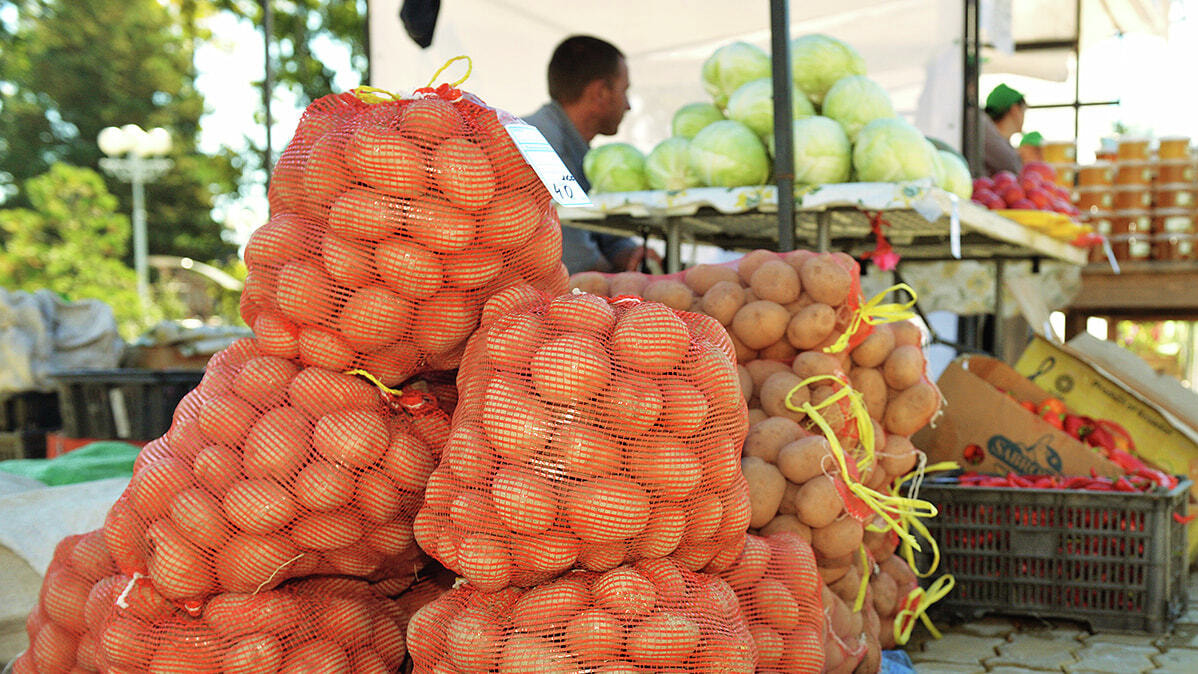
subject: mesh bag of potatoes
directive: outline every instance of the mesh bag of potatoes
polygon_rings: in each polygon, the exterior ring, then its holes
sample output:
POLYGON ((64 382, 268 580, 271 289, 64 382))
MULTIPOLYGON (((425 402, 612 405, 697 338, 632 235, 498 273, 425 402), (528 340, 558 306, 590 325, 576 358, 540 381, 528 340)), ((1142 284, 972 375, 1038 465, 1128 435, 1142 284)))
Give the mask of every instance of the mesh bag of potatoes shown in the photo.
POLYGON ((757 650, 732 589, 717 576, 691 572, 670 559, 655 559, 620 566, 601 573, 578 570, 531 589, 510 588, 490 594, 468 583, 456 588, 417 612, 409 622, 408 642, 416 672, 498 672, 502 674, 601 672, 694 672, 749 673, 757 671, 757 650))
POLYGON ((681 310, 703 313, 716 319, 727 329, 735 347, 738 362, 744 363, 758 358, 789 362, 799 351, 829 349, 839 352, 865 338, 872 325, 856 318, 863 303, 858 262, 843 253, 816 253, 802 249, 783 254, 757 249, 736 260, 721 264, 702 264, 674 274, 654 276, 635 272, 612 274, 585 272, 571 276, 570 287, 605 296, 636 296, 681 310))
POLYGON ((471 337, 458 377, 459 400, 449 441, 429 481, 415 525, 416 538, 425 551, 484 591, 537 584, 575 567, 602 572, 631 561, 671 556, 689 569, 698 569, 743 540, 749 519, 748 499, 738 460, 747 421, 726 332, 710 318, 635 299, 611 300, 583 293, 550 298, 524 288, 500 294, 484 310, 482 328, 471 337))
POLYGON ((488 106, 474 96, 444 85, 399 100, 363 89, 318 99, 306 108, 296 132, 273 170, 269 193, 271 220, 252 234, 244 255, 249 275, 241 300, 241 315, 260 340, 265 353, 337 371, 360 367, 392 387, 416 373, 453 369, 487 299, 500 290, 527 282, 555 294, 565 290, 560 225, 548 193, 503 127, 516 118, 488 106))
POLYGON ((291 578, 323 573, 375 579, 413 575, 413 562, 421 556, 411 528, 425 485, 448 433, 449 420, 433 401, 420 399, 426 413, 408 415, 392 396, 364 379, 263 354, 256 339, 243 339, 212 357, 201 383, 178 404, 168 433, 145 446, 135 464, 132 480, 107 515, 103 531, 107 548, 124 574, 146 574, 156 590, 170 601, 201 606, 209 596, 224 592, 261 592, 291 578))

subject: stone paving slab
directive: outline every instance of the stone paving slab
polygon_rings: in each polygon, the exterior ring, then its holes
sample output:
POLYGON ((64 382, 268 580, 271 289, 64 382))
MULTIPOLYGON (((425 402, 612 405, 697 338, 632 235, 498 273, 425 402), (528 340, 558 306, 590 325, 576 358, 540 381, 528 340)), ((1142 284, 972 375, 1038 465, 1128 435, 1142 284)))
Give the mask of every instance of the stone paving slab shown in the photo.
POLYGON ((974 622, 961 625, 951 631, 982 637, 993 637, 1004 638, 1016 632, 1017 626, 1008 619, 996 618, 985 618, 974 622))
POLYGON ((1176 625, 1171 633, 1159 639, 1156 643, 1157 647, 1166 650, 1173 648, 1198 648, 1198 625, 1176 625))
POLYGON ((1163 654, 1158 654, 1152 658, 1157 666, 1157 672, 1164 674, 1192 674, 1198 671, 1198 649, 1182 648, 1174 648, 1163 654))
POLYGON ((1081 638, 1086 645, 1109 644, 1142 647, 1157 649, 1157 642, 1161 639, 1160 635, 1125 633, 1098 633, 1096 634, 1084 634, 1081 638))
POLYGON ((1094 670, 1127 674, 1151 671, 1155 666, 1150 657, 1161 654, 1159 650, 1151 646, 1146 647, 1115 643, 1088 643, 1076 653, 1078 663, 1066 667, 1067 672, 1075 672, 1083 670, 1094 670))
POLYGON ((1016 636, 1014 640, 998 647, 998 656, 983 661, 989 669, 1003 666, 1058 671, 1064 666, 1074 664, 1077 660, 1073 654, 1083 646, 1080 642, 1057 638, 1047 638, 1020 635, 1016 636))
MULTIPOLYGON (((1051 669, 1032 669, 1028 667, 1020 666, 999 666, 987 670, 988 674, 1026 674, 1029 672, 1061 672, 1061 668, 1051 669)), ((923 674, 921 670, 916 674, 923 674)))
POLYGON ((994 656, 996 647, 1006 643, 1004 639, 993 637, 982 637, 958 633, 948 633, 938 640, 930 640, 923 643, 921 651, 912 651, 909 647, 908 654, 913 662, 943 662, 970 665, 981 667, 983 659, 994 656))
POLYGON ((916 665, 917 674, 985 674, 986 670, 980 665, 974 666, 950 663, 932 662, 923 662, 916 665))

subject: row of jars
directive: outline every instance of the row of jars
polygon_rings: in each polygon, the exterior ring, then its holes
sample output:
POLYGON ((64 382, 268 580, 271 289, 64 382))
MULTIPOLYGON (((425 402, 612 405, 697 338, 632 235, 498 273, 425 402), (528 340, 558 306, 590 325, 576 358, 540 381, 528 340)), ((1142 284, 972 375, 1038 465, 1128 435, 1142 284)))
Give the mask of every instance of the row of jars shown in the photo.
MULTIPOLYGON (((1196 211, 1192 208, 1157 208, 1152 210, 1144 209, 1128 209, 1112 211, 1095 211, 1083 215, 1084 220, 1109 239, 1114 257, 1118 260, 1191 260, 1196 258, 1195 244, 1198 234, 1195 230, 1196 211)), ((1094 262, 1104 260, 1106 254, 1104 250, 1094 249, 1091 258, 1094 262)))

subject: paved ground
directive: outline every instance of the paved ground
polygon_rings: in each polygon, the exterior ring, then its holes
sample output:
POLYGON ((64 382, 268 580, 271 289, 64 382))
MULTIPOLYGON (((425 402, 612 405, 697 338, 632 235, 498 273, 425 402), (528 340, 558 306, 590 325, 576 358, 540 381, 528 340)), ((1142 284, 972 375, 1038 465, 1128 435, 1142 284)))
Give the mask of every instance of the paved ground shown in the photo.
POLYGON ((1070 621, 988 617, 977 621, 953 626, 939 625, 944 636, 936 641, 920 626, 905 649, 919 674, 973 674, 978 673, 1011 674, 1031 672, 1047 672, 1133 674, 1152 672, 1176 674, 1198 674, 1198 573, 1192 573, 1188 593, 1191 608, 1175 624, 1171 632, 1164 635, 1105 633, 1090 634, 1084 624, 1070 621))

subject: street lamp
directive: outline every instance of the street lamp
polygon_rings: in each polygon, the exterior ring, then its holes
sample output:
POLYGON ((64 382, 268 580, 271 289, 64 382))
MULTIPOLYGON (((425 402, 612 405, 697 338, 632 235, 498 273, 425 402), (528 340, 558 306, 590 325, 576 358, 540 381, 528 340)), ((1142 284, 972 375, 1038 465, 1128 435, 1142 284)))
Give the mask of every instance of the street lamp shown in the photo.
POLYGON ((167 130, 159 127, 146 131, 134 124, 127 124, 121 127, 106 127, 98 133, 97 142, 102 152, 108 156, 100 159, 100 167, 106 173, 122 181, 132 183, 132 217, 134 248, 134 256, 138 294, 144 311, 149 307, 148 252, 144 190, 145 183, 156 180, 172 167, 173 161, 160 157, 171 150, 171 139, 167 130))

